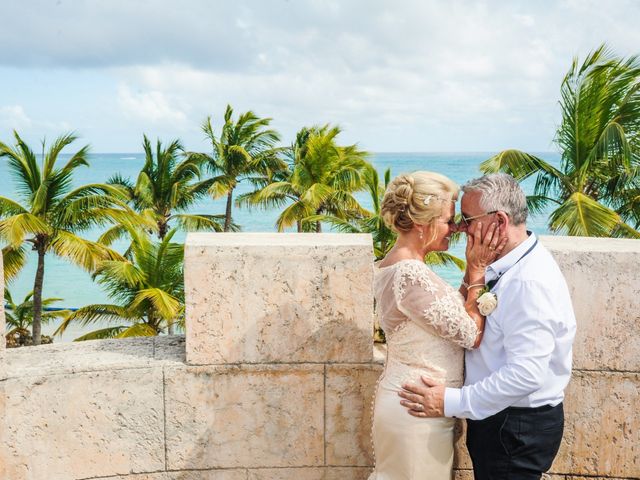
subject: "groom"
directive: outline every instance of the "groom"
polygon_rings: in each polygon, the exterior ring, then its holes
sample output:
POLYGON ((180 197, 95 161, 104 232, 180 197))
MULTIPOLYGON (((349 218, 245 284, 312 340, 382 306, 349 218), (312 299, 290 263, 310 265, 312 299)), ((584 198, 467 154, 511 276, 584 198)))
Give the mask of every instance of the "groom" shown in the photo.
MULTIPOLYGON (((423 385, 406 384, 400 393, 402 405, 408 408, 410 414, 419 417, 448 417, 467 418, 467 445, 473 464, 475 479, 540 479, 543 472, 549 469, 557 453, 562 438, 564 419, 562 403, 571 372, 572 345, 576 327, 570 296, 563 275, 551 255, 526 228, 527 207, 525 195, 513 177, 505 174, 492 174, 471 181, 463 187, 460 230, 472 236, 480 221, 484 226, 495 222, 508 240, 501 254, 486 268, 485 281, 497 298, 497 308, 487 316, 483 339, 478 349, 466 352, 465 361, 466 372, 465 385, 461 388, 449 388, 422 377, 423 385)), ((462 283, 461 292, 466 296, 466 284, 462 283)))

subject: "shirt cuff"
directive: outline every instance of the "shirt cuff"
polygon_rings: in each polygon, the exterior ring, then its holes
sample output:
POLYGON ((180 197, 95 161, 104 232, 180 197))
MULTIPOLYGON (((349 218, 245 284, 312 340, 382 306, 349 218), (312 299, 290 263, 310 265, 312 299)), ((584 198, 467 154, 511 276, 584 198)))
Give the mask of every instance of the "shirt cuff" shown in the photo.
POLYGON ((461 402, 462 393, 461 389, 457 388, 452 388, 446 387, 444 395, 444 416, 454 418, 462 418, 461 413, 462 413, 461 402))

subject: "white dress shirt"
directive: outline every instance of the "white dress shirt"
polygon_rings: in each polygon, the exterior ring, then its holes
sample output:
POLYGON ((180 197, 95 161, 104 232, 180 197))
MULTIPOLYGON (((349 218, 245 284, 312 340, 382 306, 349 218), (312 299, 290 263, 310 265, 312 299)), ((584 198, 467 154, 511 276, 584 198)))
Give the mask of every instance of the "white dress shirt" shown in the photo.
POLYGON ((532 232, 528 239, 487 268, 485 281, 499 278, 492 291, 498 298, 497 308, 486 319, 483 339, 479 348, 465 353, 466 378, 463 388, 445 388, 444 416, 478 420, 486 418, 510 406, 522 407, 555 406, 564 399, 564 390, 570 379, 573 342, 577 326, 567 285, 558 265, 545 247, 538 242, 530 252, 522 257, 538 241, 532 232))

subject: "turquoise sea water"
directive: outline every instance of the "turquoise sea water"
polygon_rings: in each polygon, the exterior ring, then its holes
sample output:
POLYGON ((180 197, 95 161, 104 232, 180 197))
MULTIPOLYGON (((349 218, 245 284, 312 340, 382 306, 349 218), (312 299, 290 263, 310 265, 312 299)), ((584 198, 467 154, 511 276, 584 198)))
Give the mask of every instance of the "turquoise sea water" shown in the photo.
MULTIPOLYGON (((390 168, 392 176, 417 170, 429 170, 444 174, 460 184, 481 175, 478 167, 480 163, 491 156, 491 152, 473 153, 383 153, 373 154, 371 160, 379 172, 382 180, 385 169, 390 168)), ((45 267, 44 297, 55 297, 64 299, 55 306, 78 307, 93 303, 111 302, 99 286, 92 281, 89 274, 62 259, 48 254, 45 267)), ((106 181, 111 175, 118 172, 135 180, 144 159, 141 153, 91 154, 90 167, 78 169, 75 179, 77 185, 106 181)), ((276 231, 274 226, 279 210, 253 210, 234 208, 234 219, 246 232, 276 231)), ((9 286, 15 301, 20 301, 32 289, 35 272, 35 256, 32 255, 29 262, 18 278, 9 286)), ((0 195, 18 199, 15 183, 9 173, 6 160, 0 158, 0 195)), ((224 212, 225 199, 203 201, 191 210, 195 213, 210 213, 219 214, 224 212)), ((529 218, 529 228, 539 234, 549 234, 546 228, 547 214, 529 218)), ((84 333, 99 328, 96 326, 71 328, 61 337, 56 337, 55 342, 69 341, 84 333)), ((438 268, 437 272, 453 285, 459 284, 462 274, 456 268, 438 268)), ((558 153, 536 153, 556 166, 560 161, 558 153)), ((450 251, 459 257, 464 257, 464 244, 452 246, 450 251)), ((367 193, 359 193, 357 198, 368 209, 371 205, 367 193)), ((251 186, 242 182, 236 191, 240 193, 250 190, 251 186)), ((523 187, 529 194, 533 187, 533 180, 523 182, 523 187)), ((87 238, 96 239, 101 231, 92 231, 85 234, 87 238)), ((43 326, 43 332, 48 335, 56 328, 52 326, 43 326)), ((174 241, 184 241, 184 232, 177 232, 174 241)), ((62 154, 60 162, 69 157, 62 154)))

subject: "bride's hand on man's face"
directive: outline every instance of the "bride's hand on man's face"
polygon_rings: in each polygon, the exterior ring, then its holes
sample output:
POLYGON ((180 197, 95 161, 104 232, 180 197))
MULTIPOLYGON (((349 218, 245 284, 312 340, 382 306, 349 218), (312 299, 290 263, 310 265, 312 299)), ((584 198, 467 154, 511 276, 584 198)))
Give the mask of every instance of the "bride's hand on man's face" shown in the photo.
POLYGON ((500 229, 496 222, 492 223, 485 228, 480 221, 473 234, 467 236, 467 242, 466 253, 467 263, 474 267, 483 268, 492 263, 503 250, 507 242, 507 237, 500 229))

